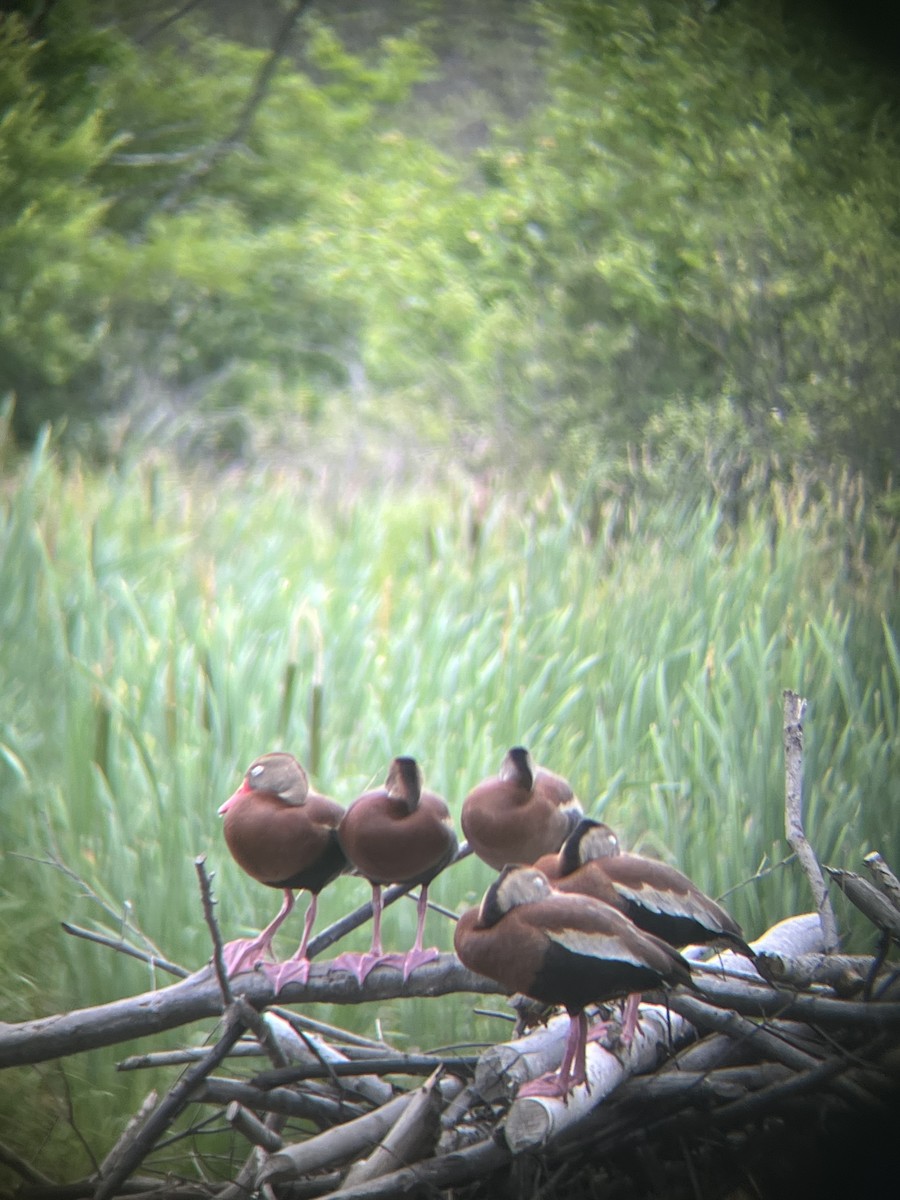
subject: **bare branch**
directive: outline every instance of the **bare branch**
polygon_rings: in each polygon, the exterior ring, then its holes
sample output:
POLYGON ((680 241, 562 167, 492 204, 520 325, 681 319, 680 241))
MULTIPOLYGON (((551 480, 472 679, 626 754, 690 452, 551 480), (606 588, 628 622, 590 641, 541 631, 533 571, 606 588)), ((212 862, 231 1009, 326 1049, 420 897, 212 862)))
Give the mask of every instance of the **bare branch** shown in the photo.
POLYGON ((885 894, 900 914, 900 882, 891 870, 880 853, 875 850, 865 856, 864 863, 873 876, 878 887, 885 894))
POLYGON ((145 962, 153 968, 158 968, 180 978, 186 978, 190 973, 187 969, 132 945, 121 938, 115 938, 62 921, 60 926, 67 934, 105 946, 139 960, 145 962))
POLYGON ((233 1013, 226 1021, 223 1035, 203 1059, 185 1072, 156 1107, 133 1133, 129 1142, 120 1146, 119 1155, 112 1168, 100 1176, 93 1200, 109 1200, 118 1190, 121 1185, 137 1168, 165 1131, 191 1101, 195 1092, 201 1087, 208 1076, 226 1057, 244 1031, 244 1024, 233 1013))
POLYGON ((214 912, 215 901, 212 895, 210 880, 205 868, 205 855, 195 858, 194 863, 200 886, 203 910, 213 945, 213 963, 226 1009, 235 1002, 224 961, 222 940, 214 912))
POLYGON ((829 897, 825 878, 812 847, 805 835, 803 821, 803 722, 807 702, 793 691, 785 690, 783 694, 784 704, 785 797, 785 827, 788 843, 799 859, 808 878, 821 923, 826 952, 835 951, 839 945, 837 925, 829 897))
POLYGON ((284 14, 284 18, 276 33, 270 54, 261 67, 253 86, 231 130, 199 156, 193 167, 179 178, 157 206, 159 211, 167 212, 175 208, 185 193, 189 190, 246 137, 249 132, 257 110, 264 101, 279 64, 286 52, 298 20, 312 0, 295 0, 284 14))
POLYGON ((228 1104, 225 1114, 227 1120, 249 1141, 254 1145, 262 1148, 269 1152, 277 1152, 283 1146, 283 1139, 255 1116, 251 1111, 244 1107, 237 1101, 233 1100, 228 1104))
POLYGON ((286 1088, 276 1088, 262 1091, 243 1080, 216 1076, 201 1081, 191 1098, 191 1102, 224 1105, 236 1101, 248 1108, 313 1121, 322 1126, 333 1125, 363 1114, 361 1106, 308 1091, 301 1092, 286 1088))
MULTIPOLYGON (((221 990, 210 966, 191 976, 161 989, 101 1005, 16 1024, 0 1024, 0 1067, 41 1061, 149 1035, 221 1014, 221 990)), ((278 995, 284 1003, 352 1004, 414 996, 436 996, 462 991, 503 995, 501 986, 465 969, 453 955, 443 954, 435 961, 421 966, 404 983, 400 969, 380 965, 368 976, 363 989, 348 971, 334 971, 330 963, 313 963, 307 984, 288 983, 278 995)), ((234 995, 245 997, 256 1010, 268 1006, 274 998, 272 982, 261 972, 247 972, 230 981, 234 995)))
POLYGON ((900 914, 886 895, 860 876, 852 872, 828 867, 828 873, 858 910, 880 930, 900 944, 900 914))

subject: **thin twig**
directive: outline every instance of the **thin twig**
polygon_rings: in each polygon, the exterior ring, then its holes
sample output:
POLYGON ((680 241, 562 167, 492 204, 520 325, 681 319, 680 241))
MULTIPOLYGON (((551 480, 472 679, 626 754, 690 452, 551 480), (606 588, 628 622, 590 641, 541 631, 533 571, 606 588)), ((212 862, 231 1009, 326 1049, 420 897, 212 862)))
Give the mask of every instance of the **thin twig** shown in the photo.
POLYGON ((0 1164, 12 1170, 28 1183, 53 1186, 53 1182, 4 1143, 0 1143, 0 1164))
POLYGON ((244 1031, 243 1022, 229 1009, 222 1035, 203 1059, 185 1072, 139 1128, 135 1131, 129 1144, 122 1147, 121 1154, 113 1169, 99 1180, 93 1200, 109 1200, 151 1151, 161 1136, 193 1098, 194 1094, 227 1056, 244 1031))
POLYGON ((190 973, 186 968, 136 947, 120 938, 115 938, 62 921, 60 926, 67 934, 102 945, 146 963, 153 968, 158 968, 179 978, 186 978, 190 973))
POLYGON ((391 1057, 351 1062, 334 1061, 322 1066, 314 1064, 295 1066, 261 1072, 250 1080, 253 1086, 265 1089, 314 1078, 341 1077, 374 1074, 428 1075, 440 1066, 450 1072, 471 1073, 478 1061, 477 1056, 461 1056, 453 1058, 444 1058, 432 1055, 408 1055, 398 1054, 391 1057))
POLYGON ((205 854, 195 858, 194 863, 199 882, 204 915, 209 929, 213 947, 213 962, 226 1009, 234 1003, 234 996, 224 961, 222 937, 214 913, 215 900, 212 895, 210 879, 205 867, 205 854))

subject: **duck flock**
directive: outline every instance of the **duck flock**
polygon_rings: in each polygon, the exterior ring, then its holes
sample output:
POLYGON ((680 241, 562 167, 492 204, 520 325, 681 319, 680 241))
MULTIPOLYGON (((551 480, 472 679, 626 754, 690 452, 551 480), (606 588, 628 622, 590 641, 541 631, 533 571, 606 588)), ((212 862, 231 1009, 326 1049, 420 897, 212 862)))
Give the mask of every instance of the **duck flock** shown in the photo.
MULTIPOLYGON (((605 1032, 606 1022, 589 1029, 585 1006, 627 996, 620 1038, 627 1044, 634 1036, 641 991, 692 985, 690 963, 677 951, 689 944, 721 945, 755 958, 733 918, 680 871, 663 862, 623 851, 612 829, 586 816, 567 780, 534 762, 526 747, 508 750, 497 774, 481 781, 464 799, 460 819, 463 834, 474 853, 499 873, 478 906, 463 913, 455 926, 454 949, 466 967, 536 1001, 566 1007, 571 1022, 560 1070, 524 1085, 519 1095, 565 1096, 585 1078, 586 1041, 605 1032)), ((413 757, 394 758, 383 786, 363 793, 346 808, 311 789, 306 771, 292 754, 273 751, 252 762, 239 789, 220 807, 227 846, 239 866, 258 882, 284 891, 279 913, 257 937, 228 943, 223 957, 229 976, 260 968, 278 990, 289 981, 307 982, 310 965, 307 949, 320 891, 344 872, 363 876, 372 887, 373 933, 369 951, 339 954, 332 967, 350 971, 362 985, 375 966, 388 965, 408 975, 440 954, 437 948, 422 947, 429 883, 457 856, 458 840, 446 801, 424 788, 421 769, 413 757), (385 953, 381 940, 382 886, 395 883, 421 885, 414 945, 405 954, 385 953), (311 893, 300 944, 293 957, 271 963, 273 937, 293 909, 295 889, 311 893)))

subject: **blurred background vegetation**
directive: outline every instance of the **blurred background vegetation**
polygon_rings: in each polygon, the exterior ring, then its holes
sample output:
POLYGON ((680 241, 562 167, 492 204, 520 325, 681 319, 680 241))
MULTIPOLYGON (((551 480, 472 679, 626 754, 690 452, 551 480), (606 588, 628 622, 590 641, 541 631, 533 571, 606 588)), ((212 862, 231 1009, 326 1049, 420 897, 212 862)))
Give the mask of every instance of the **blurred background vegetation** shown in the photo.
MULTIPOLYGON (((192 858, 209 854, 227 938, 259 929, 278 903, 227 859, 215 811, 257 753, 283 745, 309 765, 316 786, 345 802, 382 777, 394 753, 413 753, 454 808, 516 741, 571 780, 589 812, 605 815, 630 845, 677 863, 731 907, 751 936, 811 900, 782 837, 781 689, 808 695, 807 814, 811 839, 825 861, 854 869, 869 848, 900 864, 898 601, 900 250, 899 95, 888 24, 866 39, 834 7, 774 0, 559 0, 543 4, 457 0, 144 4, 51 0, 4 5, 0 18, 0 771, 2 1018, 11 1021, 114 998, 165 982, 142 965, 61 933, 60 919, 148 942, 192 970, 209 957, 192 858)), ((0 1139, 65 1179, 85 1175, 159 1076, 114 1074, 122 1048, 6 1074, 0 1084, 0 1139)), ((421 1047, 506 1036, 501 1021, 471 1017, 471 997, 315 1014, 421 1047)), ((171 1162, 202 1175, 237 1150, 224 1133, 174 1143, 171 1162)), ((434 897, 456 910, 477 901, 490 875, 470 859, 438 882, 434 897)), ((322 895, 322 924, 367 898, 363 884, 345 878, 322 895)), ((386 918, 386 937, 411 942, 415 908, 399 903, 386 918)), ((836 896, 847 946, 867 951, 870 940, 836 896)), ((433 915, 432 939, 449 948, 450 925, 433 915)))
POLYGON ((353 430, 436 446, 462 465, 582 469, 604 451, 649 442, 680 463, 711 437, 737 470, 755 454, 819 466, 840 459, 881 491, 889 490, 900 447, 897 387, 900 292, 897 76, 853 38, 828 6, 774 0, 510 3, 296 3, 155 5, 35 0, 6 6, 2 27, 0 394, 15 394, 14 434, 27 443, 47 420, 65 419, 67 440, 113 457, 140 438, 190 457, 211 452, 242 461, 276 445, 290 454, 353 430))

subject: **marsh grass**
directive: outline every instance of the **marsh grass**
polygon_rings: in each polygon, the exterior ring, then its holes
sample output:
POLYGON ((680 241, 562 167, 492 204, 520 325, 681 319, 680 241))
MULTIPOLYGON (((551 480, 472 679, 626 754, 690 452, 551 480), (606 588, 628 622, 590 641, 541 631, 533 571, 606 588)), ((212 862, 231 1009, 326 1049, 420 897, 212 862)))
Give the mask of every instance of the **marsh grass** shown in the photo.
MULTIPOLYGON (((258 752, 287 747, 312 767, 315 786, 345 802, 382 778, 393 754, 414 753, 428 781, 457 811, 467 791, 518 741, 570 779, 588 811, 611 821, 628 845, 677 863, 713 894, 723 894, 750 936, 811 901, 784 842, 781 692, 789 686, 811 699, 806 735, 807 827, 823 860, 852 868, 871 847, 900 862, 897 770, 900 657, 897 645, 897 550, 849 483, 821 495, 802 485, 773 492, 771 506, 731 528, 713 503, 635 504, 589 536, 580 503, 553 481, 530 504, 496 498, 473 539, 465 491, 324 502, 287 475, 231 473, 216 479, 168 476, 157 462, 123 476, 62 469, 45 443, 4 483, 0 520, 0 793, 2 1000, 7 1021, 97 1002, 164 983, 142 965, 62 934, 58 921, 140 931, 170 958, 194 969, 209 957, 208 935, 198 901, 193 858, 208 854, 226 938, 254 932, 275 912, 278 895, 247 880, 226 854, 215 812, 258 752), (45 864, 52 854, 69 867, 70 875, 45 864), (866 555, 873 537, 881 538, 877 560, 866 555)), ((112 1072, 122 1049, 10 1075, 17 1095, 0 1094, 0 1112, 14 1143, 75 1175, 91 1166, 67 1127, 69 1106, 98 1154, 155 1080, 112 1072)), ((505 1036, 499 1022, 471 1017, 471 999, 464 997, 316 1014, 421 1047, 505 1036)), ((456 910, 475 902, 490 879, 488 868, 470 858, 437 881, 433 898, 456 910)), ((322 894, 320 928, 368 896, 364 883, 347 877, 322 894)), ((414 905, 399 903, 385 918, 389 944, 412 942, 414 905)), ((450 947, 450 923, 431 915, 431 940, 450 947)), ((866 937, 837 901, 850 941, 866 937)), ((299 919, 278 944, 288 952, 299 935, 299 919)), ((347 943, 366 945, 366 928, 347 943)))

